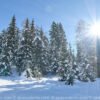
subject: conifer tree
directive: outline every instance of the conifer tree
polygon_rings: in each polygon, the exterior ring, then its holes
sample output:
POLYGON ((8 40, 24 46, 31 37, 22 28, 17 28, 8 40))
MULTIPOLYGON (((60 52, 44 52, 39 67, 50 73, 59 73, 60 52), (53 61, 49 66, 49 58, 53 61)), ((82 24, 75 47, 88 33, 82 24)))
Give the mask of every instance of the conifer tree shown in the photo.
POLYGON ((58 31, 60 36, 59 36, 61 40, 59 41, 61 41, 60 45, 61 43, 59 54, 60 52, 59 61, 59 65, 60 65, 58 69, 58 75, 59 75, 61 79, 59 80, 66 80, 66 78, 68 67, 69 61, 68 56, 67 43, 67 42, 64 30, 63 29, 62 24, 60 23, 58 28, 59 30, 58 31))
POLYGON ((2 48, 2 35, 0 35, 0 54, 1 56, 2 48))
POLYGON ((95 70, 94 72, 94 67, 92 65, 89 61, 87 57, 85 56, 82 62, 80 63, 78 69, 79 67, 78 71, 79 69, 78 79, 85 82, 91 81, 95 81, 96 75, 95 70))
POLYGON ((30 30, 33 38, 33 35, 35 38, 35 31, 34 20, 33 19, 30 26, 30 30))
POLYGON ((45 35, 45 32, 44 34, 42 27, 40 30, 40 35, 42 42, 43 40, 42 45, 42 55, 41 60, 42 58, 42 64, 41 62, 42 66, 42 70, 41 68, 43 74, 47 74, 48 70, 49 62, 49 43, 48 39, 45 35))
POLYGON ((29 21, 30 20, 26 19, 25 25, 23 30, 22 33, 21 43, 20 43, 18 55, 18 63, 19 61, 18 66, 18 71, 20 76, 22 74, 20 73, 27 69, 27 64, 28 62, 31 67, 32 65, 32 44, 34 35, 33 37, 34 34, 31 32, 30 23, 29 25, 29 21))
POLYGON ((12 65, 14 65, 16 61, 17 54, 19 39, 19 31, 17 27, 16 28, 16 24, 15 20, 16 22, 15 16, 13 16, 12 21, 10 24, 10 25, 7 30, 8 35, 7 38, 7 47, 9 51, 8 51, 10 54, 10 60, 12 61, 12 65))
MULTIPOLYGON (((1 71, 2 71, 4 67, 2 65, 2 52, 3 48, 2 50, 3 46, 3 35, 1 33, 0 38, 0 73, 1 75, 1 71)), ((3 33, 3 32, 2 31, 2 33, 3 33)))
POLYGON ((12 19, 12 20, 9 26, 6 31, 3 31, 3 40, 2 55, 2 59, 1 57, 2 61, 2 66, 4 66, 4 69, 6 70, 6 74, 8 71, 10 76, 11 73, 11 70, 12 66, 16 66, 17 53, 18 47, 18 43, 19 39, 18 41, 19 32, 17 27, 16 26, 16 21, 15 23, 16 20, 14 15, 12 19))
POLYGON ((50 62, 50 66, 51 72, 55 74, 59 66, 59 61, 60 51, 59 53, 60 49, 60 44, 61 46, 60 42, 59 38, 60 40, 59 35, 60 37, 58 30, 58 24, 57 24, 54 22, 53 21, 51 26, 50 33, 50 52, 51 56, 50 59, 51 57, 50 62))
POLYGON ((68 74, 65 84, 69 85, 73 85, 74 83, 74 79, 77 79, 78 74, 77 76, 78 72, 77 71, 77 66, 74 52, 72 49, 71 44, 69 44, 69 49, 68 47, 69 54, 68 52, 69 57, 68 55, 69 64, 67 65, 69 65, 69 69, 67 70, 69 70, 67 76, 68 74))
POLYGON ((36 29, 35 34, 36 32, 35 38, 33 43, 34 49, 33 65, 33 70, 35 66, 36 67, 40 68, 42 73, 45 74, 47 70, 48 62, 49 64, 48 59, 48 43, 49 45, 47 37, 45 36, 43 31, 42 28, 40 29, 36 29))
POLYGON ((74 54, 72 53, 72 49, 70 44, 69 43, 69 47, 68 49, 68 44, 66 38, 66 36, 61 23, 57 25, 59 25, 58 29, 60 30, 58 30, 61 43, 60 42, 61 47, 60 45, 60 52, 59 50, 60 56, 59 63, 60 67, 59 65, 57 72, 58 70, 58 74, 59 76, 61 81, 66 81, 66 84, 71 85, 69 84, 73 85, 74 83, 75 76, 76 72, 76 68, 75 59, 73 58, 74 54))

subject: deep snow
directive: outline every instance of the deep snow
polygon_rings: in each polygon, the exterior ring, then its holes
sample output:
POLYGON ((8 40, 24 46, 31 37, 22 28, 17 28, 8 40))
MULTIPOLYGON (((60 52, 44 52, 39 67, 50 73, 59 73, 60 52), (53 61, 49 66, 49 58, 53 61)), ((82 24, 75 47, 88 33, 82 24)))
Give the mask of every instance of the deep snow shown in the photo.
POLYGON ((98 79, 94 82, 89 82, 87 83, 83 82, 75 81, 75 85, 73 86, 69 86, 64 84, 64 82, 59 82, 57 77, 52 76, 48 76, 44 77, 40 80, 32 79, 27 79, 20 77, 16 77, 12 76, 14 77, 0 77, 0 100, 100 100, 100 79, 98 79))

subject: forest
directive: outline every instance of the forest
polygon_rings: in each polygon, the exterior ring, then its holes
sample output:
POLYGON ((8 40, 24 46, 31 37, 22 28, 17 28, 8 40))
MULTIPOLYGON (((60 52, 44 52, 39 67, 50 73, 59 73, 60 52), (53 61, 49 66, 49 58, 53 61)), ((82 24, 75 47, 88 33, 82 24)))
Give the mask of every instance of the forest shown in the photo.
POLYGON ((30 22, 28 18, 26 19, 22 30, 16 25, 16 20, 15 16, 13 16, 11 21, 7 28, 1 32, 0 37, 0 76, 10 76, 14 75, 13 68, 15 68, 18 75, 21 76, 24 72, 25 77, 28 78, 36 78, 40 80, 43 76, 48 75, 52 75, 57 76, 59 77, 59 81, 64 81, 66 85, 74 85, 75 81, 73 80, 78 80, 84 82, 90 82, 88 81, 94 82, 98 76, 99 78, 100 76, 100 69, 97 62, 97 58, 96 47, 97 49, 96 42, 96 38, 87 36, 89 35, 89 33, 88 24, 82 20, 79 21, 76 28, 76 50, 77 52, 75 54, 73 47, 67 40, 67 36, 63 28, 63 26, 61 22, 57 22, 53 21, 50 28, 49 33, 49 37, 51 38, 48 38, 42 28, 43 27, 36 27, 34 20, 30 22))

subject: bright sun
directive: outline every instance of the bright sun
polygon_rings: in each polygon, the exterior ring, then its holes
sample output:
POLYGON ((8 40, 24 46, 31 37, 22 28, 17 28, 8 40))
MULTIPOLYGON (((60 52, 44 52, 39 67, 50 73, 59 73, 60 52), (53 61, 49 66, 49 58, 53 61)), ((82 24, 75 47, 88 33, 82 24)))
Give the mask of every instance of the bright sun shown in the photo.
POLYGON ((90 34, 92 34, 94 36, 98 37, 99 36, 100 38, 100 22, 96 22, 90 26, 90 34))

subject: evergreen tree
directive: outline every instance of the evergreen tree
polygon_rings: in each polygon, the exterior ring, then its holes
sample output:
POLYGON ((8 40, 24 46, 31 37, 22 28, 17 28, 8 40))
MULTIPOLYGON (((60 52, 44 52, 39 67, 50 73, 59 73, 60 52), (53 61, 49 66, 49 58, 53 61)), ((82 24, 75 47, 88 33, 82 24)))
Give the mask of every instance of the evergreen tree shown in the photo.
POLYGON ((63 29, 62 24, 60 23, 58 28, 59 30, 58 31, 60 36, 59 36, 61 40, 59 41, 61 42, 60 45, 61 43, 59 54, 60 54, 59 59, 59 65, 60 65, 57 71, 58 71, 58 75, 59 75, 61 79, 59 80, 66 80, 66 79, 68 68, 69 61, 68 56, 67 43, 67 42, 64 30, 63 29))
POLYGON ((19 30, 16 26, 15 20, 16 22, 15 16, 13 16, 12 21, 10 24, 10 25, 7 30, 8 35, 7 38, 7 45, 8 51, 10 54, 10 60, 12 61, 12 65, 11 66, 15 65, 16 63, 15 64, 16 61, 17 53, 19 41, 19 30))
POLYGON ((74 52, 72 49, 71 44, 69 44, 69 50, 68 48, 69 54, 68 60, 69 58, 69 63, 70 69, 69 67, 68 71, 69 69, 68 74, 65 84, 69 85, 73 85, 74 83, 74 79, 77 79, 78 74, 77 70, 77 66, 75 57, 74 52))
POLYGON ((22 32, 22 36, 21 41, 18 52, 18 71, 20 76, 22 74, 20 73, 27 69, 27 63, 31 64, 29 65, 32 66, 32 53, 33 53, 32 49, 33 51, 32 47, 33 39, 34 35, 32 31, 31 33, 32 29, 31 31, 32 28, 30 28, 29 20, 27 18, 25 24, 23 31, 22 32))
POLYGON ((33 38, 33 35, 35 38, 35 31, 34 20, 32 20, 30 27, 31 33, 33 38))
POLYGON ((41 27, 40 31, 40 35, 42 42, 43 40, 42 47, 43 45, 42 50, 42 58, 41 56, 42 61, 41 66, 42 64, 42 69, 41 69, 43 74, 47 74, 48 70, 49 62, 49 41, 47 37, 45 35, 41 27))
POLYGON ((94 70, 94 68, 91 64, 86 56, 85 56, 83 60, 79 65, 78 70, 79 70, 78 79, 85 82, 91 81, 95 81, 96 75, 96 74, 94 70))
POLYGON ((33 55, 34 53, 33 60, 33 70, 35 66, 36 67, 40 68, 42 73, 45 74, 46 74, 48 65, 49 64, 48 59, 48 52, 49 54, 48 47, 48 43, 49 45, 47 37, 45 36, 43 30, 41 29, 36 29, 35 33, 36 32, 35 38, 33 44, 34 48, 34 52, 33 55))
POLYGON ((15 16, 13 16, 12 20, 9 26, 6 31, 3 31, 3 42, 2 51, 2 55, 1 59, 2 65, 6 71, 7 74, 7 70, 8 71, 10 75, 11 71, 12 66, 16 66, 17 53, 18 47, 18 40, 19 42, 18 38, 19 32, 17 27, 16 26, 15 19, 16 21, 15 16))
POLYGON ((71 84, 72 86, 74 83, 74 81, 76 73, 76 65, 74 55, 72 51, 71 45, 69 43, 69 47, 68 49, 68 44, 66 38, 66 36, 61 23, 59 25, 59 33, 60 37, 59 35, 61 43, 60 52, 59 51, 60 55, 59 63, 60 65, 58 69, 58 74, 60 78, 61 81, 67 81, 65 83, 69 85, 71 84))
POLYGON ((1 56, 2 48, 2 35, 0 35, 0 54, 1 56))
POLYGON ((3 31, 2 34, 0 36, 0 75, 1 73, 4 68, 3 64, 2 63, 2 56, 3 44, 3 31))
POLYGON ((51 26, 50 33, 50 52, 51 56, 50 59, 51 57, 50 62, 50 66, 51 72, 55 74, 59 66, 59 62, 60 50, 61 45, 60 42, 61 44, 60 38, 61 40, 58 30, 58 23, 57 25, 54 21, 51 26))

